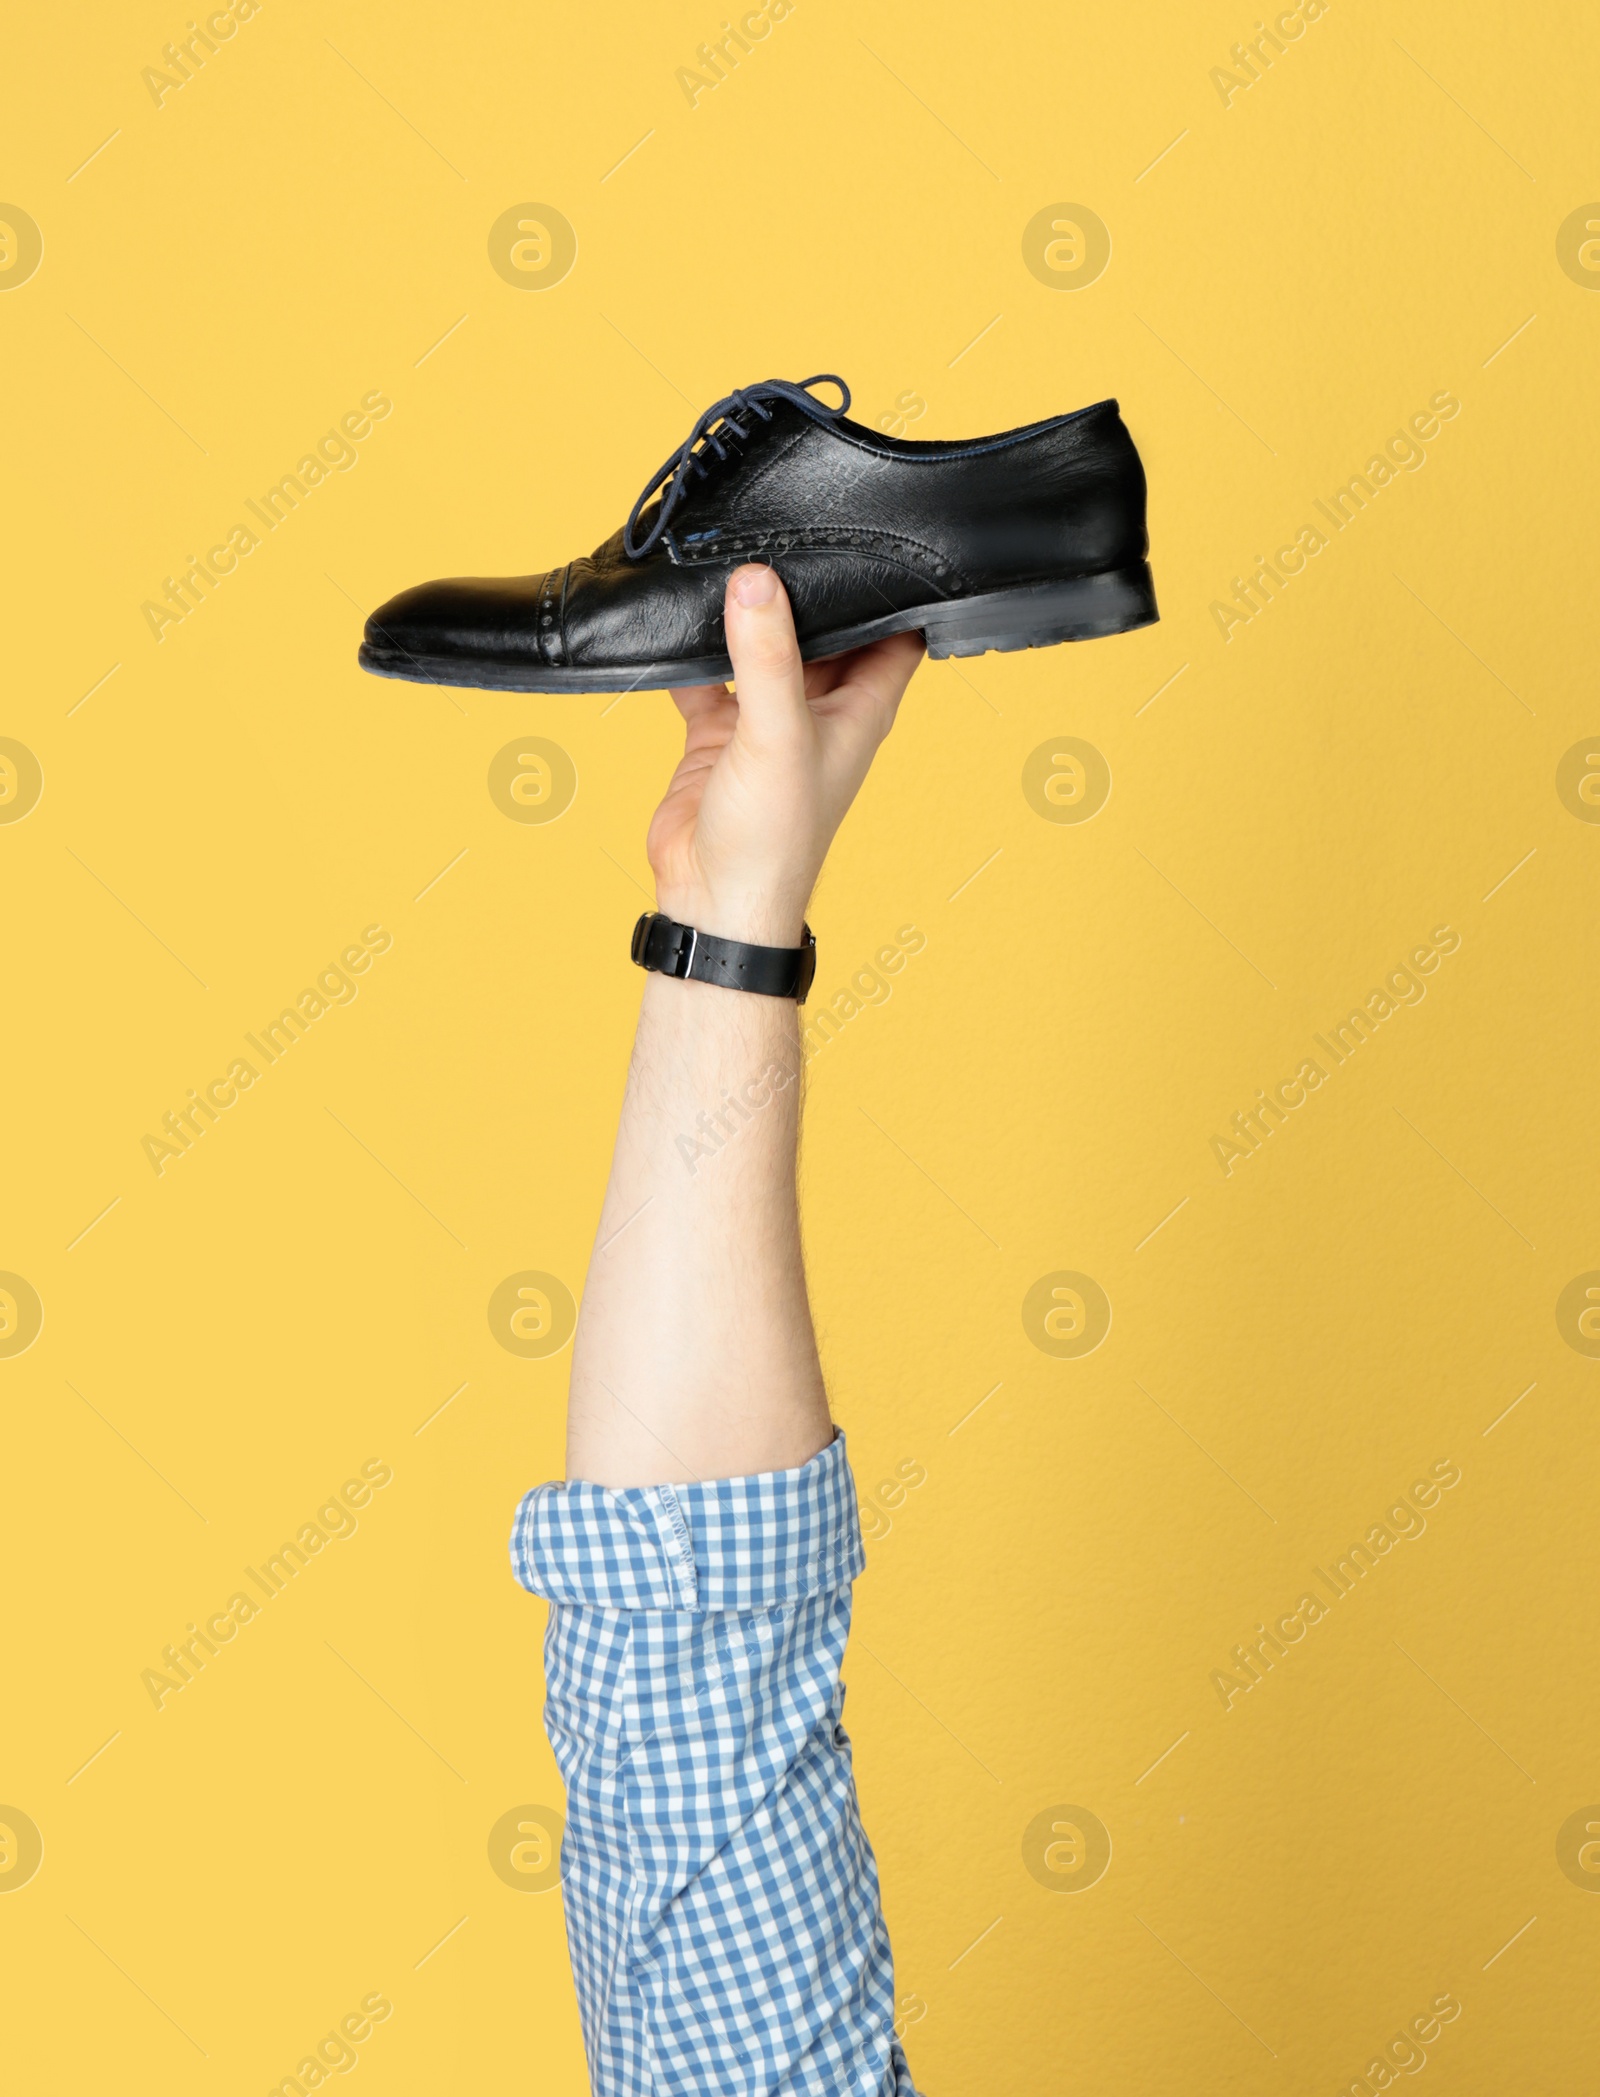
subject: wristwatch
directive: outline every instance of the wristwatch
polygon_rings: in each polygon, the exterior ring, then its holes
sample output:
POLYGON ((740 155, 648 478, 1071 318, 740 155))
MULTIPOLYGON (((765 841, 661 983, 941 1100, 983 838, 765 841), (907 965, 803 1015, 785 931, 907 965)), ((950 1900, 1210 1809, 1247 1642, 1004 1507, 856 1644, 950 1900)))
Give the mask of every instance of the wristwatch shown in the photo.
POLYGON ((655 911, 641 915, 633 931, 631 957, 638 966, 675 978, 698 981, 767 996, 790 998, 803 1005, 813 981, 816 965, 816 941, 809 925, 803 926, 803 943, 799 948, 773 947, 728 940, 682 925, 655 911))

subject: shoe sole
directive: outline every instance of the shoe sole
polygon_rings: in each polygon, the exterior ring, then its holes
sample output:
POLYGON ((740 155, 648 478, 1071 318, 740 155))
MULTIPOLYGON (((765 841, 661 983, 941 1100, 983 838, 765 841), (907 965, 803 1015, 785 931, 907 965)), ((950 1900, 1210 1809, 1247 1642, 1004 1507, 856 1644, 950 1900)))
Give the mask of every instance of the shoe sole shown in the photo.
MULTIPOLYGON (((904 611, 813 637, 801 647, 805 662, 827 660, 901 632, 921 632, 931 660, 1045 647, 1128 632, 1159 620, 1149 566, 1143 563, 1076 578, 1039 583, 904 611)), ((357 660, 371 674, 415 682, 484 689, 553 693, 611 693, 728 681, 734 673, 728 655, 587 669, 414 654, 400 647, 382 648, 363 641, 357 660)))

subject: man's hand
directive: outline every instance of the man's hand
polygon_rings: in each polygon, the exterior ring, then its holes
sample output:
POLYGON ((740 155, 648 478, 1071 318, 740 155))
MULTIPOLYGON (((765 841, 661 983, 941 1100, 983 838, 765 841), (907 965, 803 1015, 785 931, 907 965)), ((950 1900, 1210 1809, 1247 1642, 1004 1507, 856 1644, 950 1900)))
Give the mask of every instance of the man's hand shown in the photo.
POLYGON ((919 635, 894 636, 837 660, 802 666, 787 594, 772 567, 747 564, 729 578, 725 604, 726 632, 735 675, 734 693, 719 685, 678 689, 672 694, 688 725, 685 752, 650 826, 647 845, 661 911, 708 934, 777 946, 798 946, 810 896, 830 843, 893 721, 903 692, 923 652, 919 635))

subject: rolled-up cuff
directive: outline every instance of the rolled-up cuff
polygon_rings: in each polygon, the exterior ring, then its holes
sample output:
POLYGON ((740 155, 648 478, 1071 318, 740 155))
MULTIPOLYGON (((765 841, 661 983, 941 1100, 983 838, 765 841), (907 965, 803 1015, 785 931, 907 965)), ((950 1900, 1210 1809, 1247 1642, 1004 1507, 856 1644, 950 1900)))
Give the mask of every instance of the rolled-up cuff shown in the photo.
POLYGON ((516 1512, 511 1539, 512 1568, 520 1585, 554 1602, 631 1610, 738 1610, 790 1603, 850 1586, 865 1564, 845 1437, 838 1433, 833 1442, 800 1468, 696 1483, 613 1489, 582 1482, 544 1484, 526 1493, 516 1512))

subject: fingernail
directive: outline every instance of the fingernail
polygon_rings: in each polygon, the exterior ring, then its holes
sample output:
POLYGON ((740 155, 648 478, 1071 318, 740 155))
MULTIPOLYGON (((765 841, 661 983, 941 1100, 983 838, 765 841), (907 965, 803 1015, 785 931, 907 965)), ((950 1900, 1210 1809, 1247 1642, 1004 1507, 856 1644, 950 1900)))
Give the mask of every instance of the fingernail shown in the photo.
POLYGON ((774 570, 766 564, 749 564, 737 570, 731 580, 731 588, 736 599, 742 606, 753 608, 772 602, 777 592, 777 580, 774 570))

